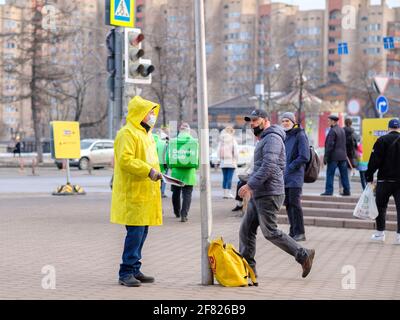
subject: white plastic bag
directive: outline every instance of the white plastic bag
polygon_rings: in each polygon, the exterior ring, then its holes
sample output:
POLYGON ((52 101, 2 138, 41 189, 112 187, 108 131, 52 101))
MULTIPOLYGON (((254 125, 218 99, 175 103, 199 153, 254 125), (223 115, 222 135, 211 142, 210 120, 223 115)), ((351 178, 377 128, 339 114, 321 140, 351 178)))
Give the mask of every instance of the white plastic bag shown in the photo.
POLYGON ((372 187, 372 186, 369 182, 361 195, 353 213, 353 216, 357 217, 361 219, 366 219, 371 220, 375 219, 378 215, 378 210, 376 205, 374 193, 372 187))

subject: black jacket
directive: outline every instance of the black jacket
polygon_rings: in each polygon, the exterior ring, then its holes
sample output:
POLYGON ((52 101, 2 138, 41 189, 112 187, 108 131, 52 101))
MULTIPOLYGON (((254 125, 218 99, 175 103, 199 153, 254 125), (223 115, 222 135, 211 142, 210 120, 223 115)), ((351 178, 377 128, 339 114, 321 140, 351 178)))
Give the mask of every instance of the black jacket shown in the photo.
POLYGON ((356 135, 353 128, 351 127, 346 127, 344 128, 346 139, 346 153, 348 158, 351 163, 353 168, 357 168, 357 142, 356 135))
POLYGON ((375 142, 368 165, 368 169, 366 173, 366 178, 367 182, 372 182, 374 173, 378 170, 378 174, 377 176, 378 180, 393 181, 400 182, 400 132, 393 131, 381 137, 375 142))
POLYGON ((326 138, 325 145, 325 154, 324 158, 327 163, 334 161, 346 161, 346 139, 345 132, 342 128, 337 125, 332 126, 326 138))

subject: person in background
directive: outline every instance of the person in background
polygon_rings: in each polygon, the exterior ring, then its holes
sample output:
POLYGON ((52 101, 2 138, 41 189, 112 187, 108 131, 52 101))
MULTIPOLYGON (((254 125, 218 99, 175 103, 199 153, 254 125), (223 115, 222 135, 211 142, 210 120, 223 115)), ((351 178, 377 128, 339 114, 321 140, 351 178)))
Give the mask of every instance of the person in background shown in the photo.
POLYGON ((142 248, 147 237, 149 226, 157 226, 162 225, 162 207, 159 181, 162 177, 160 170, 156 147, 151 131, 155 125, 159 111, 159 105, 135 95, 128 105, 128 113, 125 125, 118 131, 114 144, 114 176, 111 205, 111 223, 124 225, 127 231, 122 258, 119 271, 119 284, 129 287, 137 287, 144 283, 154 282, 154 277, 144 275, 141 271, 142 248))
POLYGON ((359 171, 361 185, 363 190, 366 188, 367 183, 365 174, 368 168, 368 163, 367 161, 363 161, 363 152, 362 143, 359 143, 357 148, 358 160, 358 164, 357 168, 359 171))
POLYGON ((19 137, 16 138, 16 142, 13 152, 13 153, 14 158, 17 153, 20 158, 21 156, 21 149, 22 147, 21 142, 19 137))
MULTIPOLYGON (((159 160, 160 166, 160 172, 163 174, 167 174, 168 166, 167 168, 166 158, 167 146, 168 148, 167 140, 161 139, 161 138, 158 134, 154 133, 153 132, 153 136, 156 143, 157 152, 159 160)), ((162 198, 166 198, 167 197, 165 194, 166 185, 161 179, 161 192, 162 198)))
POLYGON ((368 169, 366 173, 366 179, 368 183, 373 183, 374 179, 374 173, 378 171, 377 175, 376 196, 376 203, 379 213, 376 219, 376 231, 371 238, 372 241, 381 242, 385 242, 386 213, 389 200, 392 195, 394 197, 397 214, 397 234, 394 244, 400 245, 400 171, 399 167, 400 163, 400 123, 399 119, 391 119, 388 124, 388 133, 378 138, 374 145, 368 164, 368 169))
MULTIPOLYGON (((347 166, 349 181, 352 176, 356 175, 354 174, 358 166, 357 148, 358 146, 357 137, 353 127, 352 126, 352 120, 349 118, 345 118, 345 125, 344 129, 346 138, 346 146, 347 166)), ((339 192, 343 194, 343 186, 341 180, 342 179, 338 179, 339 185, 339 192)), ((339 171, 338 177, 340 177, 340 173, 339 171)))
POLYGON ((227 126, 221 133, 220 140, 217 151, 218 156, 220 160, 220 166, 222 170, 223 176, 223 193, 224 191, 223 199, 235 199, 231 192, 233 174, 237 166, 238 156, 238 145, 236 140, 234 136, 234 130, 232 126, 227 126))
POLYGON ((306 241, 302 207, 301 206, 301 197, 304 180, 304 175, 305 167, 310 159, 309 143, 306 135, 303 129, 296 122, 295 115, 291 112, 285 112, 281 118, 281 123, 286 133, 285 145, 286 153, 286 166, 284 175, 285 187, 285 204, 290 226, 289 236, 298 241, 306 241))
POLYGON ((339 118, 334 115, 330 115, 328 118, 330 129, 326 138, 325 145, 325 149, 324 162, 327 166, 326 177, 326 181, 325 192, 320 195, 323 196, 332 196, 333 194, 334 177, 337 166, 340 172, 340 176, 343 187, 343 193, 340 194, 343 196, 350 196, 350 184, 348 174, 347 166, 346 143, 346 136, 343 128, 338 126, 338 122, 339 118))
POLYGON ((176 217, 181 219, 181 222, 188 222, 188 214, 190 209, 193 189, 197 182, 197 171, 199 163, 198 164, 199 159, 193 159, 190 152, 197 148, 197 154, 199 149, 198 144, 198 140, 192 137, 189 124, 184 122, 180 126, 178 137, 170 140, 169 149, 167 153, 167 164, 169 168, 172 168, 171 176, 181 181, 186 185, 182 187, 174 185, 171 185, 173 210, 176 217), (183 154, 184 159, 182 159, 176 163, 172 163, 174 159, 170 158, 170 154, 183 154), (191 162, 195 160, 195 164, 191 162), (177 148, 176 151, 172 149, 177 148))

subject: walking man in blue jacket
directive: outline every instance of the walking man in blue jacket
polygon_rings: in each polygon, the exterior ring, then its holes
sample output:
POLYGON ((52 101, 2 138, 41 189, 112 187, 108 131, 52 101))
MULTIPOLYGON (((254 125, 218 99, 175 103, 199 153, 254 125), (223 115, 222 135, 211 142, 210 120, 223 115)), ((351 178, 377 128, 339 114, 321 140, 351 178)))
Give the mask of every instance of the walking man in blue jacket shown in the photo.
POLYGON ((284 200, 284 174, 286 159, 285 144, 284 146, 285 132, 279 125, 271 125, 267 113, 262 110, 254 110, 250 116, 244 117, 245 121, 250 122, 254 133, 260 139, 255 149, 254 156, 254 169, 247 183, 239 191, 239 196, 244 197, 251 198, 248 205, 247 212, 242 220, 239 233, 239 251, 248 262, 256 274, 256 263, 255 259, 256 245, 256 235, 259 225, 265 238, 286 252, 295 257, 296 261, 301 265, 303 270, 302 277, 306 277, 310 273, 315 253, 315 250, 302 247, 297 242, 277 228, 277 216, 284 200))
POLYGON ((285 112, 281 118, 281 123, 286 135, 285 143, 286 155, 286 166, 284 175, 285 189, 285 203, 290 226, 290 230, 289 234, 295 241, 306 241, 302 207, 301 206, 301 197, 304 180, 304 175, 305 167, 310 158, 310 151, 307 137, 303 129, 296 122, 295 115, 291 112, 285 112))

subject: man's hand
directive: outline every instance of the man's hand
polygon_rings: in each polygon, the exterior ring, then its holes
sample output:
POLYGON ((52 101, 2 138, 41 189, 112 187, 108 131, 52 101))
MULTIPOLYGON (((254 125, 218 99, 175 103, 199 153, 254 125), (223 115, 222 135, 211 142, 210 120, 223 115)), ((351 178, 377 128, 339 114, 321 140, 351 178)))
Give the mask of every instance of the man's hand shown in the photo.
POLYGON ((238 193, 241 198, 251 198, 252 194, 252 191, 250 187, 247 184, 245 185, 240 188, 238 193))
POLYGON ((162 179, 162 174, 154 169, 152 168, 150 171, 149 176, 152 181, 157 181, 161 179, 162 179))

